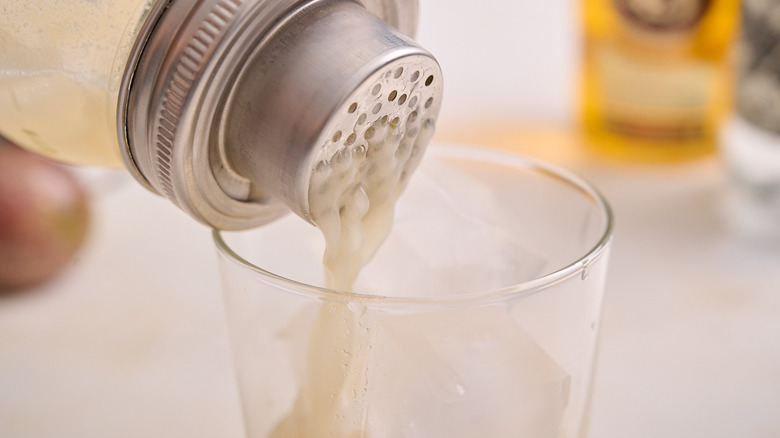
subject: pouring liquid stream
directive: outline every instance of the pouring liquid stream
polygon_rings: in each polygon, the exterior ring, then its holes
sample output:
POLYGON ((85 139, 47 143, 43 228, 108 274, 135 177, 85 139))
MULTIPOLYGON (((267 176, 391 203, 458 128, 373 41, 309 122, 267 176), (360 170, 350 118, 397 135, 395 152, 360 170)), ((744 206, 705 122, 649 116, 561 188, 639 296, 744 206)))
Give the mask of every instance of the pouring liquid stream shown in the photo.
MULTIPOLYGON (((396 201, 403 191, 411 174, 417 166, 433 133, 434 123, 413 113, 403 122, 385 117, 377 119, 361 140, 342 148, 331 157, 320 161, 312 174, 309 195, 311 220, 321 231, 327 243, 323 261, 328 289, 349 291, 363 266, 371 259, 390 232, 396 201)), ((323 303, 311 333, 305 375, 306 382, 289 415, 275 427, 272 437, 323 437, 327 436, 354 437, 364 436, 365 394, 367 380, 366 367, 370 345, 370 313, 357 311, 345 300, 328 300, 323 303)))

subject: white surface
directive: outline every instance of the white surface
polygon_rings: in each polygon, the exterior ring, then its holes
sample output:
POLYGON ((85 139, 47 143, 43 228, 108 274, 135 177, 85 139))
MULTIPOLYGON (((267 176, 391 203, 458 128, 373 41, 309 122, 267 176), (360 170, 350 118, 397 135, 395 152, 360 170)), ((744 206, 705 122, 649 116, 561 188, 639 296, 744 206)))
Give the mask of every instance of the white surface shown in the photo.
POLYGON ((99 172, 89 176, 92 193, 92 220, 88 243, 72 266, 53 282, 27 294, 0 299, 0 437, 241 437, 240 413, 224 325, 215 256, 208 229, 185 217, 166 201, 145 191, 125 173, 99 172))
MULTIPOLYGON (((122 175, 92 174, 94 220, 89 243, 73 266, 54 282, 24 297, 0 300, 0 437, 242 437, 240 414, 226 340, 215 258, 208 231, 122 175)), ((603 322, 602 341, 592 410, 591 437, 598 438, 780 437, 780 243, 742 232, 726 221, 727 178, 718 160, 711 159, 689 164, 648 168, 595 164, 586 160, 568 160, 565 164, 593 181, 613 204, 617 221, 603 322)), ((469 120, 486 120, 493 114, 522 123, 523 117, 569 121, 576 55, 573 0, 558 0, 549 2, 422 0, 420 40, 443 62, 446 92, 440 132, 469 120)))
POLYGON ((575 95, 578 57, 577 16, 579 3, 575 0, 418 0, 420 5, 420 19, 417 40, 436 57, 442 68, 444 83, 444 93, 439 128, 459 121, 499 114, 549 121, 569 121, 575 95))
POLYGON ((723 169, 715 159, 699 163, 651 170, 629 169, 580 169, 604 192, 614 208, 617 223, 603 316, 602 341, 592 410, 591 437, 780 437, 780 373, 780 242, 761 239, 739 229, 728 221, 728 189, 723 169))

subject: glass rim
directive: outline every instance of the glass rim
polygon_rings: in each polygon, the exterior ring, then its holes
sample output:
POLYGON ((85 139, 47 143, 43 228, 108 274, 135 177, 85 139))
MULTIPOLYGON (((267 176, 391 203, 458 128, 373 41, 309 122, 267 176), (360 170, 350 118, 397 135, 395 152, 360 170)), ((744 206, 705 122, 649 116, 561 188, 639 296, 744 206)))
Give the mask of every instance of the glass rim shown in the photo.
POLYGON ((591 199, 598 208, 605 221, 605 225, 597 242, 579 258, 546 274, 527 281, 504 287, 477 291, 449 296, 423 297, 415 297, 366 294, 331 289, 306 283, 273 273, 248 261, 230 247, 222 236, 223 230, 212 229, 212 236, 218 251, 232 262, 254 273, 265 282, 293 293, 319 298, 352 301, 393 304, 456 304, 503 300, 513 297, 535 293, 566 280, 584 271, 603 256, 612 238, 614 223, 613 212, 608 202, 595 187, 583 178, 574 173, 555 165, 510 151, 482 146, 459 145, 450 143, 442 144, 433 143, 425 152, 426 156, 433 155, 456 158, 477 158, 483 161, 492 161, 509 166, 522 167, 547 176, 567 184, 591 199))

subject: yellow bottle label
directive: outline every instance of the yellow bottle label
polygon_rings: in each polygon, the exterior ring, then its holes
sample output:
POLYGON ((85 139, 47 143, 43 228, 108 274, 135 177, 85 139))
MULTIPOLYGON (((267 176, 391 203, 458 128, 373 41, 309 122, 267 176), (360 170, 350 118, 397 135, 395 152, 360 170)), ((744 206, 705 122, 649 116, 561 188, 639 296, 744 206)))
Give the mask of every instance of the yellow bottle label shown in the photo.
POLYGON ((732 75, 729 54, 739 15, 739 0, 583 0, 584 50, 581 91, 581 120, 587 144, 611 155, 653 160, 692 158, 716 151, 715 139, 719 121, 730 107, 732 75))
POLYGON ((712 87, 713 72, 711 66, 694 60, 669 64, 649 62, 645 59, 624 54, 611 47, 601 47, 596 56, 596 60, 602 73, 603 107, 605 121, 610 130, 632 136, 648 138, 688 138, 702 135, 712 87))

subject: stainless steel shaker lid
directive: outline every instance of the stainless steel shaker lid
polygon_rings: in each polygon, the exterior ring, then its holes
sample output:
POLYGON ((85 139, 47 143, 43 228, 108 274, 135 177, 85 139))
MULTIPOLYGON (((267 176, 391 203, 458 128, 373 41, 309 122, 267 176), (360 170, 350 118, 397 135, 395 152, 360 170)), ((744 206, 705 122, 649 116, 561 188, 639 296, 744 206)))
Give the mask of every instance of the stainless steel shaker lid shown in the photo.
POLYGON ((345 132, 344 142, 354 133, 364 133, 372 120, 392 115, 406 121, 413 112, 432 123, 438 112, 441 95, 441 73, 434 58, 403 33, 413 33, 417 12, 416 1, 402 0, 177 0, 157 2, 149 15, 128 66, 120 94, 118 125, 124 159, 136 178, 153 191, 164 195, 201 222, 222 229, 244 229, 268 222, 291 209, 305 218, 307 177, 321 149, 332 141, 335 131, 345 132), (387 103, 383 112, 371 113, 381 100, 387 103), (376 83, 386 86, 382 93, 371 94, 376 83), (402 104, 395 100, 407 90, 402 104), (362 117, 363 128, 355 124, 362 117), (354 129, 340 129, 350 123, 354 129))

